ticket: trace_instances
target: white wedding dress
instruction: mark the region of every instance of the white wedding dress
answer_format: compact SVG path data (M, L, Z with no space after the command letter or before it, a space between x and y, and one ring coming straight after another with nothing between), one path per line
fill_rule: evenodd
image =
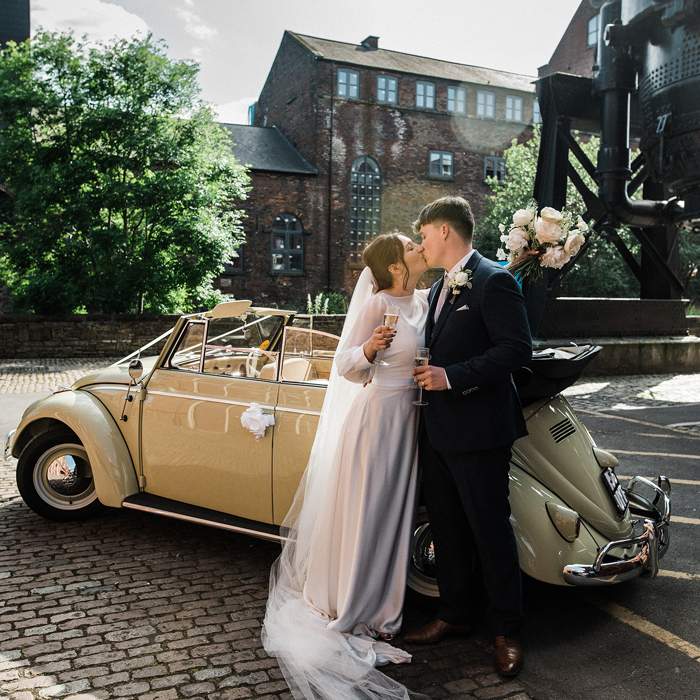
M296 700L366 700L370 698L400 700L420 697L374 668L383 664L411 662L410 654L377 638L379 633L395 634L400 630L415 505L417 474L417 434L420 409L412 403L419 396L412 375L415 347L424 345L424 329L428 310L427 291L396 298L381 292L371 296L372 275L367 267L358 283L338 349L311 458L292 508L282 528L288 539L271 573L270 592L262 636L266 651L277 659ZM399 306L400 314L396 336L382 358L387 365L368 364L361 347L382 323L386 306Z

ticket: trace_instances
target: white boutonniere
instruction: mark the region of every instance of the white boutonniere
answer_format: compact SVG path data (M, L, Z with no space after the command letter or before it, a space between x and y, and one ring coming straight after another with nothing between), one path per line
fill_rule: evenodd
M448 284L453 296L450 299L450 304L454 303L456 295L460 294L463 288L466 287L470 289L472 288L471 278L473 273L470 269L463 269L455 272L448 280Z

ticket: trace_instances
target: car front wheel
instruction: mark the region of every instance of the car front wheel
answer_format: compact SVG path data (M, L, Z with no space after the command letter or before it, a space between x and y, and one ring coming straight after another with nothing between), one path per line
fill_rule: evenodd
M22 498L29 507L43 517L57 521L70 521L85 520L98 514L103 508L97 497L90 462L85 448L71 431L64 428L54 428L35 435L26 445L19 458L17 468L17 484Z

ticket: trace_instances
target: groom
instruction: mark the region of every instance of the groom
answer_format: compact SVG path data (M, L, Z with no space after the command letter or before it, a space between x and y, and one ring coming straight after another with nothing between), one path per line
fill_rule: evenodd
M423 254L430 268L444 268L447 274L431 288L425 343L431 354L430 366L414 369L414 380L425 388L424 427L419 441L425 500L433 532L440 601L438 619L405 635L407 643L433 644L448 636L468 634L475 588L474 569L479 570L489 598L488 618L495 636L495 667L502 675L515 676L524 662L517 635L523 619L521 581L516 543L509 519L509 463L513 441L528 434L511 374L531 360L531 338L522 294L514 277L500 265L482 257L472 246L474 220L469 203L461 197L443 197L423 208L413 227L423 237Z

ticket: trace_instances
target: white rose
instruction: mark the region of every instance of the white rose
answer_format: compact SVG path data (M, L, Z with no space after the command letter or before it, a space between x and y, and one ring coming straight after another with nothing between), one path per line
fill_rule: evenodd
M585 238L578 230L574 229L569 234L564 245L564 248L567 254L574 256L578 253L582 245L585 241Z
M545 267L556 268L561 268L569 261L571 256L565 251L563 246L553 246L546 251L541 257L541 265Z
M583 220L581 216L578 216L577 227L581 232L585 232L588 231L589 227L587 223Z
M558 225L557 223L539 218L536 219L535 224L536 239L541 243L558 243L563 235L562 229Z
M546 207L541 210L540 215L542 219L549 222L558 223L563 220L563 216L561 212L551 207Z
M460 271L455 274L453 281L454 286L461 286L465 285L469 281L469 277L466 272Z
M506 241L506 245L510 251L515 252L520 251L529 246L529 238L526 231L521 228L516 228L511 231Z
M526 227L530 224L533 219L533 212L527 209L520 209L514 213L513 218L513 222L515 226L520 227Z

